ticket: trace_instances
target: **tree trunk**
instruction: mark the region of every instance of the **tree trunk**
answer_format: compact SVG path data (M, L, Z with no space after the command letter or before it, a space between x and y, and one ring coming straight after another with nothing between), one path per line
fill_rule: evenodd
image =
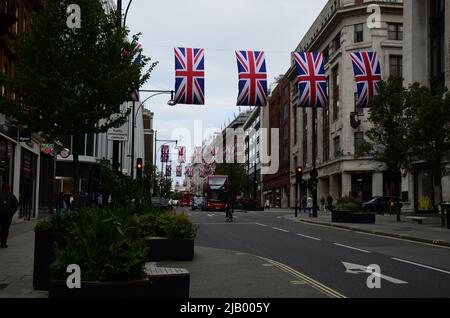
M78 134L74 134L73 137L72 153L73 157L73 184L74 188L73 193L74 200L73 203L73 207L76 208L79 206L79 184L80 180L79 173L79 152L78 154L79 146L79 141L80 139Z

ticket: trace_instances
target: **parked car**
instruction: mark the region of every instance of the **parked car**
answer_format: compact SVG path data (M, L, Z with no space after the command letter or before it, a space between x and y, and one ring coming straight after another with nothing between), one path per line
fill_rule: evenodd
M389 213L390 211L390 203L392 199L398 207L399 208L403 207L401 201L399 197L385 196L377 196L372 198L372 199L368 201L363 203L363 207L368 211L373 212L378 214L382 214ZM395 214L395 210L391 212Z

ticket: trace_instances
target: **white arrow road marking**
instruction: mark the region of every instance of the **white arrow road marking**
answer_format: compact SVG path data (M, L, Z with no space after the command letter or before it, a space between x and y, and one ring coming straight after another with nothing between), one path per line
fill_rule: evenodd
M388 281L395 284L407 284L407 282L386 275L380 274L374 272L367 266L355 264L344 262L342 262L346 269L346 273L355 274L366 273L379 277Z
M372 253L369 251L365 250L349 246L337 243L333 243L334 245L346 248L355 250L366 253Z
M213 217L215 214L208 213L208 215L207 213L208 217Z
M282 229L275 227L271 227L274 229L279 231L286 232L286 233L290 231Z
M440 272L448 274L450 274L450 272L448 271L443 270L439 269L429 266L405 260L396 258L393 258L391 259L406 263L418 266L429 269Z
M269 226L264 224L258 223L254 223L257 225L265 227L267 227Z

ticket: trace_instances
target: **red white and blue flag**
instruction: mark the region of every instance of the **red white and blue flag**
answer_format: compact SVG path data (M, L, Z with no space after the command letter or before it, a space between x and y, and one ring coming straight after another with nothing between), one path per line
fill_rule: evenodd
M166 175L165 173L166 177L171 177L171 165L167 165L166 168Z
M303 52L293 52L294 59L297 72L297 82L299 86L300 97L299 100L299 107L323 107L327 104L328 98L328 92L327 81L325 76L323 58L323 53Z
M182 177L182 165L180 164L181 165L177 165L176 168L176 177Z
M142 45L139 43L137 43L133 52L132 64L134 64L138 65L141 63L142 55ZM132 101L139 101L140 96L139 95L139 89L135 89L130 93L130 97L129 100Z
M204 164L200 164L199 169L199 176L201 177L205 177L206 173Z
M265 106L267 101L267 73L264 52L260 51L236 51L236 55L237 61L239 82L238 86L239 90L237 102L237 106Z
M164 163L169 161L169 145L163 145L161 149L161 162L165 162Z
M187 166L186 169L186 173L188 177L193 177L193 166L191 165L189 166Z
M204 49L190 48L174 48L175 58L175 101L179 104L204 104Z
M380 89L381 75L381 70L379 58L377 52L370 52L365 51L361 52L352 52L351 56L357 88L357 107L367 107L374 96L378 94Z
M186 148L185 146L181 146L179 147L178 148L178 163L185 163L186 159Z

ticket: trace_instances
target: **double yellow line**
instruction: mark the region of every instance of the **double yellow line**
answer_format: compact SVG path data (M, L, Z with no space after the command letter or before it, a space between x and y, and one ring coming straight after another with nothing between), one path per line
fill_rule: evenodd
M271 264L275 266L281 270L293 276L298 279L305 281L310 286L332 298L347 298L347 297L332 289L301 273L288 266L277 261L258 256L258 257L266 262Z

